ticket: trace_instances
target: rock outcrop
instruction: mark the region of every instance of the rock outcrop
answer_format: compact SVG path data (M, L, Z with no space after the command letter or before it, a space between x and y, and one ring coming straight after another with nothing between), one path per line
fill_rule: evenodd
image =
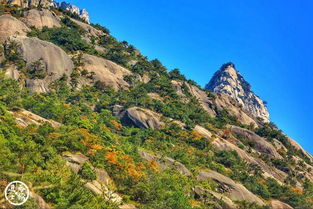
M100 36L105 34L101 31L95 28L90 25L75 19L71 18L70 18L74 23L78 24L81 28L87 32L88 33L84 36L87 37L89 36L87 35L96 36Z
M36 62L40 62L45 76L43 79L32 79L26 78L25 82L27 86L31 92L49 92L49 84L54 81L59 79L65 75L69 77L72 72L74 66L72 61L70 57L59 47L49 42L43 41L36 38L32 38L17 36L19 37L10 38L10 41L14 41L18 43L19 49L23 59L26 61L28 69Z
M24 15L23 21L27 26L31 27L31 26L41 29L45 26L49 28L57 27L61 27L60 20L60 18L54 13L49 10L45 9L39 10L35 9L31 9L31 10L25 12Z
M236 151L241 159L246 161L249 163L254 164L260 167L263 172L263 176L267 178L271 178L275 179L281 184L282 184L287 176L287 174L275 168L268 165L263 161L257 158L252 157L251 155L244 150L233 144L227 141L220 138L216 138L212 143L213 146L217 149L223 151L221 150L232 151Z
M18 111L12 112L10 112L13 116L17 122L20 126L25 127L29 125L41 125L47 122L48 123L50 123L54 128L62 126L61 125L61 124L55 121L46 119L40 116L26 110L23 109Z
M154 155L142 150L138 150L139 155L141 156L143 160L148 162L152 162L154 161L157 165L159 169L164 170L170 169L175 170L180 173L187 176L191 176L192 174L183 164L171 158L167 157L160 156L158 155Z
M287 176L287 174L275 168L268 165L260 159L252 157L251 155L244 150L240 148L236 145L228 141L223 139L218 136L216 136L211 142L214 147L218 150L232 151L236 151L239 157L243 160L249 163L259 166L262 170L264 172L263 175L266 178L271 178L275 179L281 184L282 184ZM205 138L210 139L212 134L207 130L202 127L201 131L196 131L200 134Z
M93 168L95 173L96 173L96 180L90 181L86 181L84 187L88 189L97 195L102 195L106 198L105 199L113 202L117 204L119 204L122 202L122 198L116 193L108 188L112 186L112 180L104 169ZM89 158L79 153L77 154L68 153L64 153L63 155L63 159L66 160L67 165L71 168L74 173L78 173L84 163L86 163L89 159Z
M220 193L228 195L230 199L234 200L243 201L254 202L260 205L265 205L263 201L255 195L248 190L242 185L233 181L232 179L214 171L200 171L198 177L198 181L205 181L209 179L211 179L218 183L218 189Z
M297 149L305 154L305 156L311 160L312 163L313 161L313 156L302 148L302 146L294 140L288 137L287 138L291 145L295 147Z
M14 17L10 15L4 15L0 16L0 42L2 43L7 40L10 36L17 35L22 36L26 36L26 35L30 30L25 24Z
M266 139L259 136L253 132L243 128L231 125L228 126L228 127L231 131L234 134L244 139L249 141L254 145L254 149L261 153L266 154L271 157L273 158L282 159L282 156L278 153L273 145L267 141L266 140Z
M243 109L249 114L255 118L261 118L265 122L269 122L269 114L267 110L266 105L259 97L254 94L251 90L250 84L245 80L235 68L234 64L228 63L222 66L220 70L216 72L210 81L206 86L206 89L216 93L225 94L229 96L234 99L237 103L241 105Z
M59 2L54 2L53 5L54 7L64 9L62 10L70 11L72 13L77 14L77 15L88 23L90 23L90 18L88 13L87 10L83 9L80 9L76 6L69 3L63 2L57 3Z
M123 89L127 89L130 85L125 81L123 79L126 75L130 75L131 73L130 71L118 65L111 61L98 57L92 55L84 54L82 57L82 62L85 64L82 66L82 70L85 70L90 73L93 73L93 80L102 82L105 85L111 87L115 90Z
M172 80L172 86L176 89L176 93L182 97L182 101L187 102L186 96L183 91L186 90L193 96L197 99L203 108L211 117L215 117L217 115L217 111L227 110L229 114L234 116L242 123L248 125L252 124L256 126L258 125L255 119L247 114L238 103L237 105L235 101L230 96L223 94L214 94L209 97L208 92L202 90L195 86L182 81L176 80Z
M212 102L205 91L202 90L195 86L189 84L189 83L177 80L172 80L171 82L173 86L176 90L177 94L184 97L185 96L184 91L185 90L189 91L190 94L196 98L197 98L203 109L207 111L210 116L214 117L216 116L216 112L214 110L213 104ZM183 88L185 87L186 89Z
M123 120L127 120L134 124L136 126L140 128L148 128L155 129L164 126L164 124L161 120L162 115L152 111L151 110L137 107L132 107L127 109L125 114L123 118L125 119Z
M7 0L7 3L12 5L16 5L23 8L35 7L39 7L46 8L53 6L53 0Z

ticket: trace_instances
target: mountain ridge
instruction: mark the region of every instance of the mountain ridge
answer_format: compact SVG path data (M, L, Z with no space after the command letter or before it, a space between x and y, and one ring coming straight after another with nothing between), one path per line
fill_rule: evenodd
M66 208L156 208L190 209L195 208L229 208L264 209L295 208L310 209L312 204L313 161L311 156L291 139L282 133L274 124L257 118L257 114L249 108L244 109L245 97L256 97L248 84L235 69L234 64L226 63L220 70L229 69L224 76L217 72L207 90L188 80L177 70L168 71L159 60L149 60L133 46L125 41L120 42L110 35L109 30L102 26L85 23L78 17L52 7L46 8L15 8L5 4L4 14L0 16L1 63L0 102L0 142L5 144L6 150L0 150L0 154L10 158L0 158L1 182L9 182L14 175L26 174L19 178L28 184L35 195L26 207ZM37 11L48 21L31 20ZM236 87L241 88L242 96L238 94ZM20 159L14 165L9 164L16 159Z

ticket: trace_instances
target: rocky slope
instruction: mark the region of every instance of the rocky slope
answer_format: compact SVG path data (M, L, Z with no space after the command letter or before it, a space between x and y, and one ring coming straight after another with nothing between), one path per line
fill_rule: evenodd
M57 8L60 8L64 10L69 11L74 14L78 14L77 15L88 23L90 23L90 18L88 13L86 9L80 9L76 6L69 3L63 2L53 2L53 6Z
M263 101L251 91L250 85L240 74L235 68L234 64L230 63L226 63L228 64L223 65L220 70L216 72L208 84L206 85L205 89L209 90L213 92L227 95L234 99L246 112L255 118L259 118L265 122L269 122L269 114L267 110L265 102Z
M0 16L1 63L0 86L0 154L4 156L0 158L0 189L14 177L26 182L31 188L31 200L25 208L120 208L126 209L143 208L160 209L223 208L268 209L292 208L311 209L313 202L313 157L293 140L283 134L276 126L269 122L269 115L263 101L252 92L249 85L231 63L223 65L204 89L178 75L166 71L165 67L157 60L148 61L137 49L125 42L117 42L104 27L95 27L68 13L49 8L51 1L8 1L21 7L22 16L9 6L5 8L5 14ZM64 4L70 13L81 14L77 7ZM0 198L0 208L4 201Z

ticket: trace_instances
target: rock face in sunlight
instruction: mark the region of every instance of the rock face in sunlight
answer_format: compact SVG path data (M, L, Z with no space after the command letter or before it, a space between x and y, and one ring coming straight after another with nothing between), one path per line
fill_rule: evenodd
M53 0L7 0L7 3L12 5L16 5L22 7L22 8L35 7L48 7L53 6Z
M62 10L66 10L78 15L78 16L84 20L88 23L90 23L90 18L88 13L87 10L83 9L80 9L76 6L66 2L62 2L58 3L59 2L54 2L54 7L64 9Z
M243 109L253 117L262 119L265 123L269 121L269 114L267 110L265 102L263 101L256 95L252 92L250 84L242 77L238 71L237 72L233 63L227 63L222 66L220 70L216 72L210 81L206 86L206 89L216 93L225 94L229 96L234 99L237 103L241 105Z
M66 2L57 3L51 0L7 0L0 3L0 195L12 179L23 179L30 190L30 201L25 204L25 208L117 208L124 209L155 208L182 209L201 208L236 209L240 208L271 209L313 208L313 156L307 152L295 141L287 136L270 120L265 102L252 92L250 85L236 69L233 63L224 64L214 75L204 89L180 73L178 69L170 71L157 59L151 60L130 43L116 39L105 26L90 24L88 12ZM0 208L10 208L4 197L0 197Z

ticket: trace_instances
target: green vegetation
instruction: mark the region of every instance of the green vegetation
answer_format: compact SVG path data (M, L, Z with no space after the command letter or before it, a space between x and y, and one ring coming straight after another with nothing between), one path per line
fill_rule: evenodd
M104 33L101 37L91 36L70 19L65 17L60 28L44 28L40 30L33 28L28 35L52 42L73 55L74 71L70 77L64 76L50 85L51 92L40 94L27 92L19 86L17 81L6 79L2 71L0 75L0 178L0 187L17 178L32 185L31 189L42 188L34 191L56 208L118 208L106 199L105 195L95 195L84 187L84 182L98 179L94 169L105 169L116 184L112 189L120 194L124 202L134 204L139 208L152 209L169 208L217 208L217 203L211 196L196 198L193 191L194 186L200 186L217 192L217 183L212 181L198 182L194 176L187 177L174 170L162 170L157 167L155 161L144 162L138 154L138 149L147 150L163 156L168 156L183 164L195 175L200 170L211 169L230 177L234 180L242 183L247 189L267 201L277 199L287 203L297 209L309 209L313 202L313 185L300 172L306 165L301 160L298 164L291 159L294 154L311 163L303 153L292 146L285 135L272 123L264 124L255 130L253 126L245 126L225 110L216 110L217 116L213 118L202 108L198 100L192 96L188 89L188 84L197 85L192 81L186 79L177 68L169 72L158 59L150 60L140 54L136 48L125 41L120 42L111 36L108 29L99 25L93 25ZM271 141L275 138L282 142L288 149L287 153L281 153L284 159L270 159L252 152L252 154L288 174L285 186L280 185L276 180L264 177L260 167L243 161L235 151L221 151L214 148L211 143L219 132L227 132L226 124L242 126L253 130L259 135ZM113 61L131 70L134 74L124 78L130 85L131 89L115 91L98 80L94 86L83 86L77 89L79 77L93 77L79 68L84 65L82 58L83 53L99 56ZM126 108L136 106L149 109L162 114L167 125L156 130L135 128L122 119L112 115L112 110L117 104ZM41 59L27 66L21 55L18 43L10 42L4 48L5 61L1 65L15 64L25 77L31 79L43 79L46 75ZM63 125L54 128L49 122L38 125L31 124L25 127L17 123L9 111L18 112L22 107L45 118L55 120ZM80 153L88 157L88 162L84 163L76 175L70 170L62 156L65 152ZM193 130L196 124L209 129L214 135L209 140ZM241 200L237 204L239 208L252 209L267 209ZM236 137L244 144L240 148L253 150L254 144L244 138ZM173 85L171 80L180 80L183 95L179 95ZM171 122L168 118L179 120L185 124L184 129ZM157 100L147 96L151 92L159 95L163 99ZM147 74L151 80L147 83L137 82ZM32 208L38 207L34 201L29 201L25 207ZM106 52L98 52L94 49L96 45L103 47ZM303 190L295 188L296 181L303 183ZM216 95L208 91L209 98L214 100ZM72 17L78 19L75 15L59 10ZM247 82L245 88L251 88ZM90 43L84 40L89 37Z

